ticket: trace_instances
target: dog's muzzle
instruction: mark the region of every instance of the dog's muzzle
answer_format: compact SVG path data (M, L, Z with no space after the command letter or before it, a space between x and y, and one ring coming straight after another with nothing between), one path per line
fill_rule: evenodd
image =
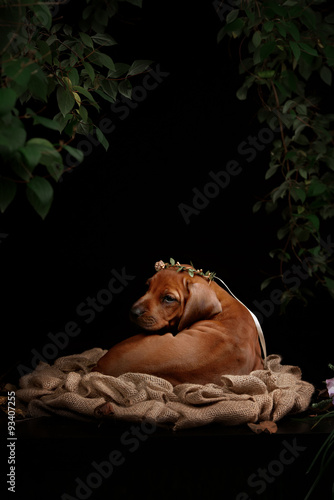
M154 316L146 314L148 312L147 311L144 306L135 304L131 309L130 312L130 320L142 328L146 329L150 329L155 326L157 322Z
M141 316L144 314L145 310L143 307L139 306L133 306L130 311L130 318L135 321Z

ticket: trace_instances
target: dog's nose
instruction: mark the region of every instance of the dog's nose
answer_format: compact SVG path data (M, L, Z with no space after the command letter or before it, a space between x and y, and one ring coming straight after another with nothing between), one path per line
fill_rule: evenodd
M135 319L139 317L144 313L144 309L143 307L134 305L131 309L130 311L130 315Z

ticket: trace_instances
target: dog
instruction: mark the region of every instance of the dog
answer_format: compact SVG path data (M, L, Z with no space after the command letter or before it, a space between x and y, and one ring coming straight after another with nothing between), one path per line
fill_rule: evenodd
M115 345L100 359L93 370L116 377L127 372L136 372L149 374L168 380L173 386L184 383L201 384L219 384L222 374L240 375L247 374L255 370L264 369L257 329L253 317L246 307L213 281L209 281L204 275L189 273L190 266L170 266L160 270L147 281L148 291L131 307L130 318L143 331Z

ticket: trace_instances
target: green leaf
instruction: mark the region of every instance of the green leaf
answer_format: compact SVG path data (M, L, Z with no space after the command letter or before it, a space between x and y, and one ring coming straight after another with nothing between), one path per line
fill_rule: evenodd
M310 29L311 30L316 30L317 18L316 14L313 9L309 8L303 8L302 10L302 14L303 14L300 19L306 27Z
M21 58L17 60L11 60L3 64L3 73L9 77L10 81L10 87L16 92L18 96L21 96L28 88L29 81L31 77L31 69L30 65L26 65L30 62L27 58Z
M104 91L98 89L94 92L104 99L109 102L113 104L115 103L115 98L112 97L105 93Z
M90 92L81 86L76 85L74 86L73 87L73 91L83 95L88 98L91 103L94 104L95 107L99 109L99 107L96 102L94 98Z
M244 26L245 22L241 19L236 19L230 23L226 24L225 29L227 33L235 32L241 30Z
M289 33L294 39L297 43L300 39L300 33L298 27L291 21L285 23L286 28Z
M64 77L62 79L65 85L64 89L67 90L72 90L72 82L70 78L66 76L62 76Z
M313 214L308 215L304 216L310 221L317 231L319 230L320 226L320 222L319 218L315 215Z
M297 186L291 188L291 195L294 200L296 202L300 200L303 204L305 202L306 196L305 190L302 188Z
M257 213L261 208L263 204L263 203L261 200L257 202L253 205L252 209L253 213Z
M275 24L277 25L276 26L279 33L284 40L286 37L286 29L285 25L279 22Z
M92 82L93 83L95 79L95 72L93 67L90 63L86 62L83 62L83 65L86 71Z
M320 70L320 76L323 81L328 85L331 86L332 82L332 72L329 67L325 66L322 66Z
M326 277L325 278L325 282L327 287L331 289L334 289L334 280L330 278ZM332 366L334 365L329 365L331 369L332 368L333 370Z
M99 34L94 35L91 37L93 41L97 44L105 46L111 46L117 44L117 43L110 35L101 33L97 33Z
M273 11L275 13L279 16L283 18L288 14L288 11L283 7L279 5L278 5L276 1L269 1L268 3L270 7Z
M299 45L300 49L308 54L316 57L319 55L317 51L309 45L303 42L299 42Z
M309 197L318 196L322 194L326 191L327 191L327 186L321 181L317 179L313 179L315 180L312 180L308 188L307 195Z
M236 97L240 100L246 100L248 92L249 87L244 85L241 87L240 87L236 93Z
M33 207L40 216L44 220L50 209L53 199L53 189L50 183L45 179L39 176L35 176L27 185L26 194L28 200Z
M274 21L269 20L269 21L264 22L263 26L263 30L267 33L273 32L272 31L274 27Z
M66 35L70 37L72 36L72 27L67 24L66 23L63 27L63 30Z
M255 32L252 37L253 46L257 48L261 44L262 36L260 31L255 31Z
M239 14L239 9L235 9L231 11L230 11L226 17L226 23L230 24L231 23L234 21L235 21Z
M261 283L260 290L262 291L268 286L269 286L274 278L272 277L270 278L268 278Z
M89 119L88 112L86 108L82 105L80 105L78 110L81 117L84 122L87 123Z
M6 156L8 153L12 153L25 144L26 138L27 133L22 124L21 120L15 117L10 124L5 124L0 122L0 153Z
M281 228L277 231L277 238L280 240L284 239L284 238L289 232L289 227L287 226L285 226Z
M118 83L114 81L106 79L105 79L101 81L101 88L107 95L113 99L113 102L115 102L118 90Z
M260 78L267 79L273 78L275 74L275 70L266 70L262 71L259 71L257 74Z
M41 55L42 59L43 60L38 62L45 62L51 65L52 65L52 56L49 44L42 40L37 40L36 44Z
M244 26L244 22L241 18L237 18L232 22L225 25L224 29L226 33L231 33L235 35L237 35L238 32L242 30Z
M296 112L301 116L307 116L307 108L306 104L298 104L296 107ZM297 121L298 123L298 120Z
M72 68L68 73L68 77L71 82L72 85L78 85L80 81L80 79L78 71L76 68Z
M291 107L296 105L296 102L293 100L290 99L286 101L282 109L283 114L286 114L289 110Z
M25 163L31 172L38 164L40 160L42 152L41 151L40 147L36 145L30 145L27 143L26 145L22 147L18 150L21 154L23 158Z
M129 76L139 74L145 71L150 65L154 61L148 60L135 60L131 65L128 71L127 75Z
M106 54L105 54L98 52L93 52L89 57L90 61L95 64L99 66L103 66L109 69L114 71L115 69L115 65L111 57Z
M267 171L265 175L265 179L267 180L274 175L279 167L279 164L274 164L276 165L272 165Z
M28 141L27 140L27 145L31 146L32 145L37 146L41 148L41 150L49 149L53 149L54 147L52 143L46 139L42 138L33 138Z
M107 151L109 147L109 144L107 140L102 131L98 128L96 128L96 134L98 139L101 144L105 149Z
M111 77L116 79L123 75L127 74L128 71L130 67L130 65L123 63L115 63L115 70L113 71L109 71L108 74L108 78Z
M54 35L49 36L45 43L49 46L51 46L57 39L58 41L57 35L53 34Z
M330 66L334 66L334 47L332 46L325 46L323 50L323 51L326 56L328 65Z
M83 121L79 121L76 126L76 132L77 134L81 134L87 136L92 133L92 128L90 124L91 123L84 123Z
M301 52L299 45L295 42L294 41L290 41L289 44L293 53L294 56L297 62L299 60Z
M81 163L84 159L84 155L82 151L72 147L73 146L64 145L63 148L65 150L75 159L79 162Z
M40 27L41 26L45 27L48 30L50 30L52 22L52 18L50 10L47 5L44 5L40 3L38 4L32 4L31 7L35 15L32 19L32 23L36 26Z
M15 173L16 175L22 179L27 182L29 182L32 177L33 177L29 169L23 160L22 156L19 151L15 151L11 156L9 164L10 164L12 169Z
M236 95L239 100L245 100L247 97L248 90L253 84L255 80L255 77L253 76L249 76L251 77L247 77L244 83L240 89L236 92Z
M98 59L101 64L107 68L112 71L115 71L115 64L113 60L106 54L100 54L102 53L98 54Z
M260 57L261 61L263 61L268 58L271 53L275 50L276 46L276 42L266 42L260 49Z
M44 151L39 162L43 165L46 166L47 170L54 180L58 181L63 173L63 161L62 157L59 152L55 149L51 149Z
M16 93L12 89L8 88L0 88L0 116L4 115L11 111L12 109L15 105L17 97Z
M279 198L283 198L286 194L288 189L288 181L284 181L279 187L275 189L272 195L272 199L273 203L277 203L276 202Z
M308 180L308 173L306 169L300 168L299 167L298 172L302 178L306 180L307 178Z
M33 124L36 125L42 125L52 130L56 130L56 131L60 132L60 124L56 121L53 119L51 119L37 115L32 115L33 119Z
M70 114L68 114L64 116L59 112L54 116L54 120L58 123L59 127L59 131L62 132L65 128L70 120L72 119L72 115ZM72 132L71 134L68 135L72 135Z
M222 39L223 39L226 34L225 26L224 26L218 31L217 38L217 43L220 43Z
M92 38L90 36L83 32L80 32L79 35L81 40L84 45L90 48L94 48L94 44Z
M63 161L61 155L49 141L43 138L33 138L28 141L27 144L28 147L33 147L39 150L40 154L39 163L45 166L50 174L55 180L59 180L60 176L62 175L63 169Z
M124 79L126 80L123 80L119 83L118 88L119 93L123 95L125 97L129 99L131 99L132 91L132 86L129 80L128 79Z
M3 213L9 205L13 200L15 196L17 190L17 186L16 183L5 179L0 179L0 211Z
M175 260L172 258L170 258L170 265L173 266L175 265Z
M70 90L65 90L63 87L59 86L57 90L57 100L60 111L62 114L64 116L70 112L75 104L75 100Z

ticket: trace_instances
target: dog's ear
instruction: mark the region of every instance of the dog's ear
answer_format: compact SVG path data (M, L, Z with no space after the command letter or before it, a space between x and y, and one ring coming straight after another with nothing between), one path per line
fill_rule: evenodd
M184 285L188 288L189 295L177 330L181 331L197 321L208 319L215 314L222 312L221 304L212 288L204 283L185 281Z

